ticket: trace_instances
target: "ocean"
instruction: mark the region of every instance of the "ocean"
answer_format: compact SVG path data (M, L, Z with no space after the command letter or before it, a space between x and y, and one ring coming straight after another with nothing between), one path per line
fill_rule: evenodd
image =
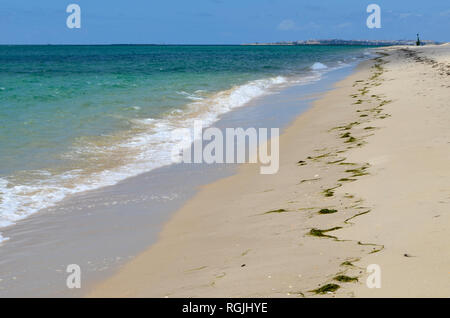
M173 132L180 128L192 128L194 120L202 120L205 126L214 124L222 115L259 97L276 92L284 87L319 81L328 71L345 67L368 56L368 47L346 46L149 46L118 45L114 46L0 46L0 228L10 226L43 208L49 207L71 194L115 184L123 179L170 164L172 150L180 140L173 139ZM0 242L8 239L0 235Z

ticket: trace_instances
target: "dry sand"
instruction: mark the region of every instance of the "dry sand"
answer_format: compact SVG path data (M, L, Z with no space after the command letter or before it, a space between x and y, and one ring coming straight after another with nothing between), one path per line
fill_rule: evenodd
M242 165L238 174L206 186L165 224L157 243L126 265L114 276L95 288L88 296L96 297L308 297L321 295L313 291L328 284L336 284L341 288L322 295L335 297L360 296L450 296L450 245L448 241L450 230L450 45L384 49L380 58L362 63L354 74L337 84L337 88L327 93L293 123L280 138L280 171L274 175L260 175L258 165ZM366 285L366 267L370 264L379 264L381 271L381 288L369 289ZM350 282L336 281L336 275L358 279ZM319 214L320 209L338 210L334 213Z

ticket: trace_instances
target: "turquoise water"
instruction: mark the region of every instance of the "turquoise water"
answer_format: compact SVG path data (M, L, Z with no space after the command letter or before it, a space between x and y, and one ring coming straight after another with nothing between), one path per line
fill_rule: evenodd
M193 120L200 119L210 125L223 114L256 98L273 92L285 86L305 83L317 80L328 70L345 65L363 57L366 49L362 47L330 46L0 46L0 226L7 226L30 214L55 203L69 194L111 184L130 176L170 163L170 155L175 143L172 132L179 128L191 127Z

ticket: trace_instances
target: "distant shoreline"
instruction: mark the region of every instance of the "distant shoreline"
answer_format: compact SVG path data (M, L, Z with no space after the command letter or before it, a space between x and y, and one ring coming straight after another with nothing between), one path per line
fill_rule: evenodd
M126 43L83 44L53 44L49 43L45 44L0 44L0 46L370 46L375 47L401 45L416 45L416 40L350 40L333 39L329 40L308 40L290 41L268 42L262 42L226 44L183 44L149 43L140 44ZM423 45L438 44L436 45L446 43L430 40L422 40Z
M315 45L326 45L359 46L384 46L407 45L412 45L416 46L416 40L353 40L331 39L325 40L312 40L290 41L272 42L260 43L256 42L243 45L281 45L292 46ZM439 44L443 44L440 42L429 40L421 41L422 45Z

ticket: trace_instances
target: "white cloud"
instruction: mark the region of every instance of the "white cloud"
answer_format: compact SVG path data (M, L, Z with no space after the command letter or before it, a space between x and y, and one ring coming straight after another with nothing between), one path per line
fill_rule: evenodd
M295 22L289 19L284 19L286 20L281 21L277 28L279 30L286 31L290 30L294 30L296 27L296 26Z

